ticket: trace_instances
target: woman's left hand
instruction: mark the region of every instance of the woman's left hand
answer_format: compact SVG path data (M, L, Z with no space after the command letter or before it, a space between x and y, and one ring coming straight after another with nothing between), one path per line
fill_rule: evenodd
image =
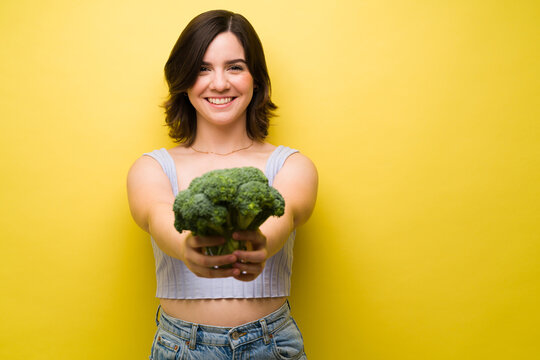
M237 280L246 281L251 281L258 277L263 271L268 255L267 244L267 240L263 233L258 229L254 231L238 231L233 234L233 239L240 241L250 242L252 246L252 250L243 251L239 250L234 251L233 253L238 260L233 266L241 271L240 275L234 276Z

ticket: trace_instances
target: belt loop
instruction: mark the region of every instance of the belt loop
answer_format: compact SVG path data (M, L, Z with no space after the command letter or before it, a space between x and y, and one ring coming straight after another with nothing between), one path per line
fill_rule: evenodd
M264 342L267 346L270 342L270 337L265 319L263 318L264 319L260 319L259 321L261 325L263 333Z
M160 322L159 323L159 318L161 306L160 304L157 309L156 314L155 320L156 322L156 326L159 326Z
M190 350L194 350L196 346L196 338L197 334L198 324L192 324L190 340L189 341L189 348Z

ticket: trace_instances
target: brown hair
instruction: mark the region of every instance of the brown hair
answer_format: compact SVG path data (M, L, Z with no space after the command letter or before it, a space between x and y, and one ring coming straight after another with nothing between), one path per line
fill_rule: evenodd
M264 140L268 134L269 121L277 107L271 100L271 87L262 45L259 38L254 29L244 16L225 10L214 10L203 13L192 19L183 31L173 48L165 67L165 76L169 89L169 96L163 105L165 109L166 123L169 127L169 136L179 143L184 143L189 146L194 142L196 133L196 112L186 95L187 90L195 83L207 48L216 36L224 32L231 32L237 37L244 49L247 65L254 82L254 92L251 101L246 110L246 127L248 136L252 139L259 141Z

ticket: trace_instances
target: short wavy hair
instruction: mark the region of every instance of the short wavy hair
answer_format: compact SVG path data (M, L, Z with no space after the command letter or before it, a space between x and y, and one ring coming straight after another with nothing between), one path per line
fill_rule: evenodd
M169 136L176 142L190 146L194 142L197 128L196 111L187 97L187 90L193 86L198 76L205 52L210 44L217 35L226 32L231 32L237 37L244 49L247 65L254 82L254 93L246 111L246 128L248 136L253 140L262 141L267 137L270 119L277 107L271 100L271 86L262 45L260 39L252 26L244 16L225 10L212 10L201 14L192 19L181 34L173 48L165 66L165 76L169 89L169 96L163 105L166 116L165 122L169 129Z

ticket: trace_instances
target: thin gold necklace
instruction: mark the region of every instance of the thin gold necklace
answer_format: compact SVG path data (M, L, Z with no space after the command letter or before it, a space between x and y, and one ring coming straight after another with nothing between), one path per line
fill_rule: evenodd
M212 154L222 156L226 156L240 151L245 150L249 148L254 144L253 140L252 140L250 145L247 146L239 149L237 149L227 153L220 153L209 151L202 151L198 150L191 146L189 147L196 152L204 154Z

